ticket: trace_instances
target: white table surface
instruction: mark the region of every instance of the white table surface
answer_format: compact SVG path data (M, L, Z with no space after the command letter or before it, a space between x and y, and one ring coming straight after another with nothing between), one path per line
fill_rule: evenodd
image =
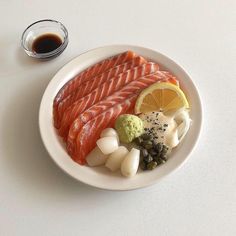
M60 1L0 0L0 7L0 166L0 235L41 235L118 235L165 235L169 236L186 235L209 235L230 236L236 235L236 68L236 0L180 1L163 0L141 1L91 1L73 0ZM41 141L38 129L38 113L41 97L47 85L53 76L63 65L82 52L99 46L118 43L133 44L152 48L165 54L184 67L192 77L200 92L204 109L204 123L199 143L186 164L180 169L157 184L147 188L133 191L117 192L98 190L75 181L60 170L49 157ZM62 21L68 29L70 42L64 53L56 59L48 62L37 62L27 57L19 46L19 40L22 32L26 26L35 21L44 18L50 18Z

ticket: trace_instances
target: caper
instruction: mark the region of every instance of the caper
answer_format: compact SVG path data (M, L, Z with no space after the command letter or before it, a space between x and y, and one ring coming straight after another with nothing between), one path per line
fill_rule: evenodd
M153 156L156 156L157 154L157 153L154 148L152 148L149 150L149 154Z
M145 133L141 136L143 140L151 140L152 138L149 134Z
M158 162L160 158L160 155L162 154L158 153L157 155L153 156L153 159Z
M142 143L143 146L148 145L152 145L152 141L150 140L143 140Z
M141 151L141 155L143 158L147 156L148 156L148 151L146 149L142 149Z
M147 168L148 170L152 170L156 168L157 166L157 162L155 161L153 161L147 164Z
M166 154L168 151L168 147L165 145L164 144L161 152L162 154Z
M156 151L160 153L161 152L163 148L163 144L161 143L157 143L154 148L155 148Z
M149 162L153 161L153 157L149 154L149 155L143 158L143 160L147 163L151 163Z
M160 158L162 160L165 162L167 161L167 157L166 154L161 153Z
M166 162L166 160L164 159L160 159L161 164L167 163Z
M137 145L141 145L142 141L143 141L141 137L138 137L134 139L134 141Z
M159 165L163 163L162 162L160 158L159 157L156 161L158 166Z
M153 146L156 146L157 145L157 141L155 139L153 140L152 141Z
M143 170L147 170L147 164L143 161L141 161L139 166L141 166L139 167Z
M147 144L143 147L146 147L144 148L148 150L151 149L153 147L152 144Z

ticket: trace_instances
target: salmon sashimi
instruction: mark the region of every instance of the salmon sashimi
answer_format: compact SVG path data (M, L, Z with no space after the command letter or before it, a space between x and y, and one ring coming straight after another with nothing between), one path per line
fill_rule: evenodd
M116 105L97 116L93 119L88 122L83 126L76 139L76 152L72 155L72 159L82 165L86 163L86 157L91 150L96 146L96 142L98 139L102 130L108 127L113 127L115 123L116 118L120 115L125 113L129 113L129 111L133 110L136 101L136 97L130 97L132 98L126 100L121 103Z
M64 111L73 103L79 99L85 96L98 87L98 86L112 78L128 70L137 66L139 66L147 62L143 57L138 56L133 59L132 60L122 64L114 67L108 70L100 75L96 76L89 80L88 80L80 85L72 94L68 96L58 104L57 111L55 109L54 118L54 124L56 128L60 127L60 122Z
M170 82L178 86L179 86L179 81L174 75L167 71L158 71L157 73L161 74L159 75L163 74L167 77L168 77L169 82Z
M59 130L58 134L66 139L68 134L69 128L71 124L76 118L80 114L88 108L110 95L119 90L127 84L143 76L155 73L159 68L158 64L150 63L146 63L146 64L136 67L125 72L121 74L102 84L90 93L84 97L80 99L74 103L64 112L63 117L61 122L61 126Z
M112 68L115 66L122 64L129 61L133 59L137 55L133 52L131 51L127 51L114 56L113 56L95 64L89 67L85 70L80 73L72 79L65 84L59 91L56 96L53 103L53 111L54 123L57 122L57 107L59 103L60 102L68 96L74 91L84 82Z
M171 82L168 77L158 71L154 74L143 77L138 78L138 79L133 81L122 88L122 89L107 97L103 100L90 107L90 108L86 110L76 118L73 122L70 127L69 132L67 139L67 150L70 155L74 152L75 148L75 140L77 136L78 133L83 126L87 122L106 110L122 102L130 97L136 97L136 100L141 91L156 82Z
M56 105L66 97L72 93L70 92L72 92L77 89L79 85L95 76L96 76L120 64L122 64L128 61L133 59L136 55L135 53L131 51L127 51L127 52L122 53L109 58L102 61L96 64L91 66L85 70L83 71L73 79L71 80L62 87L56 96L54 100L54 105Z

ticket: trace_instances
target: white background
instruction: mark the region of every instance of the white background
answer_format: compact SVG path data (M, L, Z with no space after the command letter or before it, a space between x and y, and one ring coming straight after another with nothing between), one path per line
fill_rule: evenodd
M169 236L202 235L232 236L236 234L236 96L236 0L193 1L188 0L116 1L84 1L80 0L22 1L0 0L0 152L0 235L51 235L120 235L165 235ZM41 98L46 87L53 76L63 65L82 52L99 46L118 43L133 44L152 48L169 56L186 69L193 79L200 92L204 108L204 124L199 143L186 164L180 169L157 184L147 188L128 192L114 192L98 190L80 183L67 176L52 162L41 141L38 129L38 111ZM65 24L69 32L69 46L60 57L48 62L38 62L28 58L20 48L20 36L25 27L35 21L44 18L57 19Z

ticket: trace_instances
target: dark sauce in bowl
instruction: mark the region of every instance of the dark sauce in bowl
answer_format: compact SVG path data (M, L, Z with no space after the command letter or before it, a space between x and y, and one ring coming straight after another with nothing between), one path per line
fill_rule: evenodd
M55 50L63 44L62 40L59 36L55 34L50 34L50 33L48 34L44 34L38 37L33 41L32 46L32 51L36 53L47 53L51 52Z

